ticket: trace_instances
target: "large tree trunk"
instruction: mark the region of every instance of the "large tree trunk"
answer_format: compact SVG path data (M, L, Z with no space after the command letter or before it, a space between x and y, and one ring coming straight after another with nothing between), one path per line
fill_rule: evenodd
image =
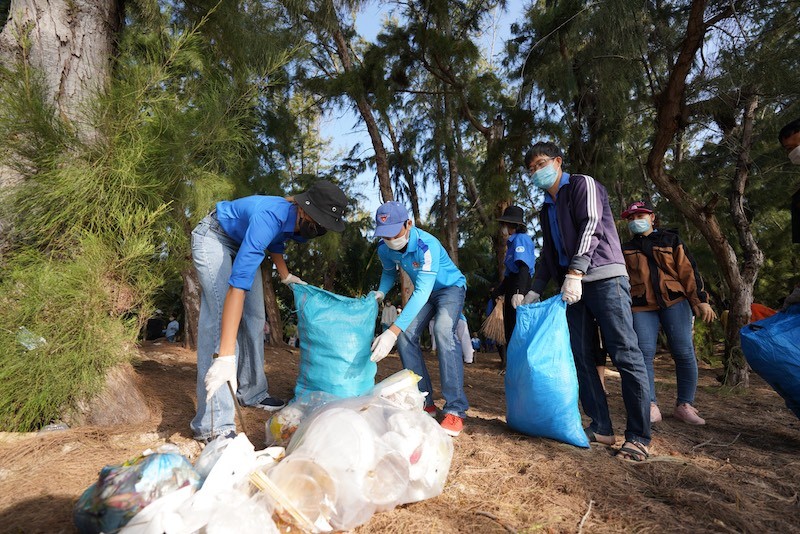
M273 282L273 278L272 274L273 266L271 259L267 256L261 265L262 281L265 305L265 309L271 332L270 341L270 346L281 346L285 345L283 338L283 326Z
M742 207L744 189L747 179L747 165L741 162L749 162L749 152L750 134L747 127L743 128L743 141L747 140L748 146L740 150L736 174L733 179L732 206L733 221L736 226L746 258L750 255L750 266L745 266L744 273L739 270L737 254L724 233L714 212L717 201L714 197L708 204L702 205L683 188L677 180L666 172L664 156L685 124L688 113L686 105L687 79L708 29L719 21L732 15L732 9L721 12L708 21L704 20L706 0L693 0L691 7L686 32L666 86L661 94L655 96L656 108L656 128L646 167L648 175L659 190L700 231L708 243L718 263L732 299L726 335L725 381L729 385L747 384L747 368L741 353L739 330L749 319L749 309L752 302L753 285L763 257L754 240ZM748 120L746 111L745 122L750 121L749 129L752 130L752 116Z
M10 69L23 62L43 76L48 103L52 104L57 113L77 130L86 141L94 138L94 131L84 114L95 95L105 87L114 53L117 34L122 24L122 0L11 0L8 19L0 35L0 66ZM0 163L0 190L19 184L23 177L18 171ZM10 222L0 219L0 254L6 248Z
M66 120L81 134L90 140L95 133L89 120L89 108L94 97L105 89L116 50L116 39L123 22L123 0L11 0L9 19L0 36L0 61L8 68L20 61L25 61L42 74L49 100L61 117ZM31 43L26 47L21 44L22 35Z

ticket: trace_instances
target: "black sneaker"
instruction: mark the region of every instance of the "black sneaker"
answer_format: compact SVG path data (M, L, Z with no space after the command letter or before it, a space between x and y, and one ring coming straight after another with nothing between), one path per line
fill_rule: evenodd
M202 444L206 445L213 441L218 437L223 436L227 439L234 439L237 435L234 430L231 430L226 433L214 435L206 438L194 437L194 439Z
M279 410L283 408L287 403L283 400L275 397L267 396L267 397L254 406L254 407L262 409L270 412Z

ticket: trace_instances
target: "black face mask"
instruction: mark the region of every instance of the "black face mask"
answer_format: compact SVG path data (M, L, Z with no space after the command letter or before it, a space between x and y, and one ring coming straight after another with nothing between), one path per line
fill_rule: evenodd
M299 225L299 232L301 236L305 239L312 239L324 235L327 231L325 228L311 221L305 219L301 219Z

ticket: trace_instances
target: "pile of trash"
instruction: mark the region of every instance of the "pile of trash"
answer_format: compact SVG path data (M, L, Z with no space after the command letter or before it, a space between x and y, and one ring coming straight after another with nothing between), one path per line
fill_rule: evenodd
M274 446L257 452L244 433L232 438L220 437L208 444L193 465L170 444L118 466L106 466L101 472L97 482L88 488L75 506L74 519L80 533L119 532L124 534L255 532L279 533L278 527L287 524L309 533L350 530L368 521L374 513L437 496L442 492L452 460L453 440L423 411L424 395L416 388L420 377L405 369L376 385L368 395L340 400L327 395L310 395L295 401L267 422L267 434L276 442L288 442L286 447Z

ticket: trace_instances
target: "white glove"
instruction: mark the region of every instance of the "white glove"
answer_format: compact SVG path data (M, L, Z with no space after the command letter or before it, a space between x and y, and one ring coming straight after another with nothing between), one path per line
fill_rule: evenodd
M524 305L540 302L540 295L532 290L527 293L521 303Z
M712 307L707 303L701 303L696 306L692 309L697 317L707 323L717 318L717 316Z
M511 298L511 302L512 308L516 309L518 306L524 302L524 297L522 294L516 293L518 294L514 294Z
M379 291L375 291L374 294L374 296L377 302L382 302L385 296L383 292Z
M205 383L207 394L207 399L210 399L225 382L230 382L234 392L237 390L235 355L229 355L227 356L219 356L215 358L205 377Z
M281 280L282 284L290 285L296 283L303 285L309 285L304 281L298 277L292 274L288 274L286 278Z
M394 346L397 340L397 336L389 329L388 329L375 338L371 346L371 351L370 360L373 362L377 362L386 357Z
M582 296L582 287L581 276L567 274L561 289L562 296L562 300L569 304L573 304L579 301Z

